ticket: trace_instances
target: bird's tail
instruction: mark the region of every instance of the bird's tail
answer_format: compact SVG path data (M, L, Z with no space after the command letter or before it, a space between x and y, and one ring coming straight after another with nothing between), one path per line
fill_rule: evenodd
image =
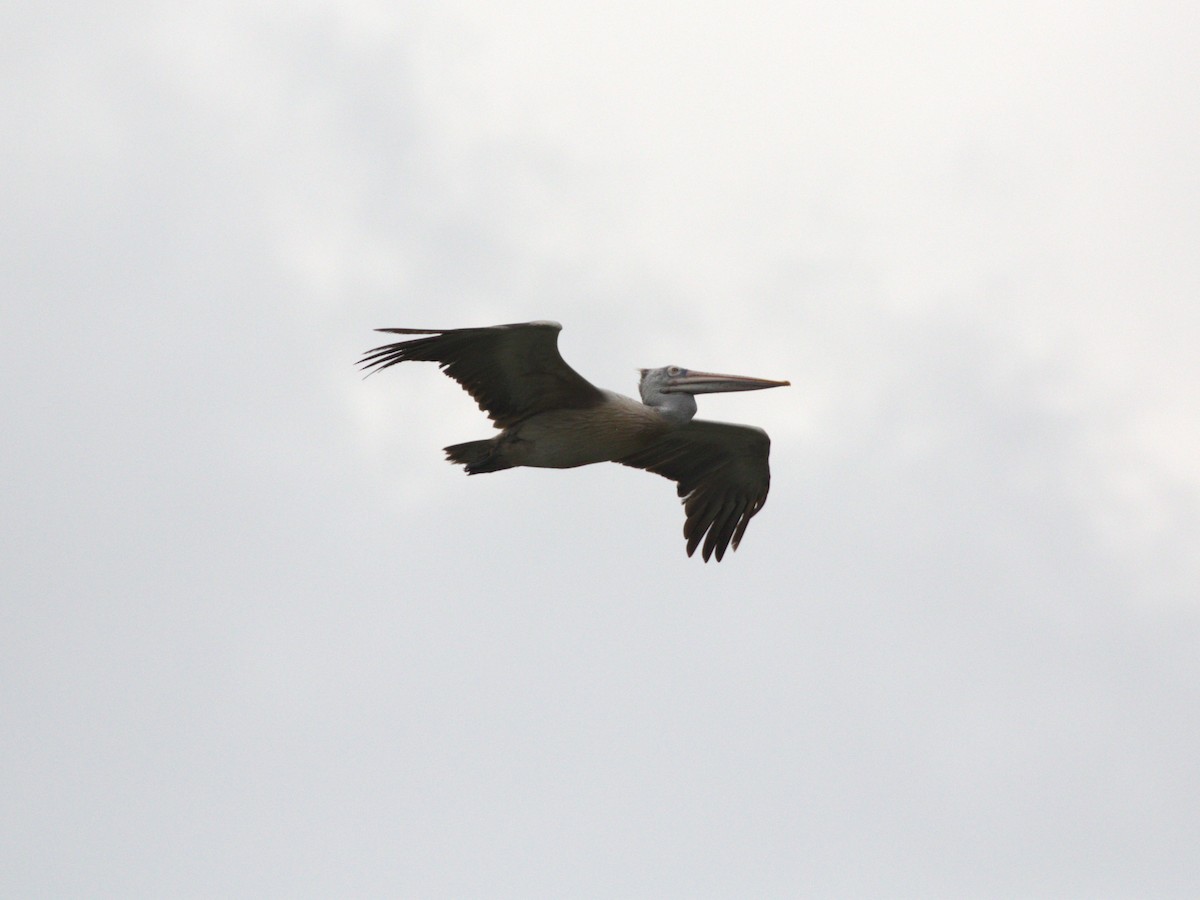
M467 442L445 447L446 458L452 463L463 465L469 475L492 472L512 467L512 464L500 458L498 443L493 439Z

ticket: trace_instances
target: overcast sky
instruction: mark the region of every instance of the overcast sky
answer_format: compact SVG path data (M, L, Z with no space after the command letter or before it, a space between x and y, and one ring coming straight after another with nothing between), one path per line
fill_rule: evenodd
M0 537L0 893L14 897L230 898L435 897L1195 898L1200 888L1200 11L1184 3L278 2L151 3L33 3L8 13L0 67L2 523ZM537 319L561 320L563 356L598 385L635 394L637 367L671 364L791 380L791 389L701 399L701 416L762 425L772 435L772 495L738 551L719 565L686 558L673 484L617 465L468 477L442 460L442 445L489 435L488 420L434 365L403 365L364 382L353 364L381 326L462 327Z

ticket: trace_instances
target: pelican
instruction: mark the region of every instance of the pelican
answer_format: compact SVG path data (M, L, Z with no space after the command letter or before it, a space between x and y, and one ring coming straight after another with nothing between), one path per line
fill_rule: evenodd
M702 557L720 561L730 544L736 550L752 517L764 506L769 486L769 437L757 427L693 419L697 410L695 394L755 390L786 386L789 382L694 371L674 365L640 370L640 401L593 386L565 362L556 347L561 325L550 320L488 327L441 330L381 327L380 333L427 336L386 344L368 351L358 363L369 375L404 361L432 361L464 388L501 431L494 437L444 447L447 459L471 475L518 467L568 468L608 461L649 471L675 481L685 509L684 535L689 558L703 542Z

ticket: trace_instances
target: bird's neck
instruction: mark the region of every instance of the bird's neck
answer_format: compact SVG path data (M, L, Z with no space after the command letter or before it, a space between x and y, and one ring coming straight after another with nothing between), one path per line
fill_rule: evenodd
M697 403L694 396L688 393L661 393L656 392L642 395L643 403L658 411L663 417L677 424L683 424L691 420L697 412Z

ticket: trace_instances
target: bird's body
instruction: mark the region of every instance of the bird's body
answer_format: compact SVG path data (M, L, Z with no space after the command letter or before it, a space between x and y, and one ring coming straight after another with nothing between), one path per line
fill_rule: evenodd
M408 360L435 361L476 399L502 433L494 437L445 447L448 459L475 475L513 467L568 468L609 461L652 471L676 481L688 515L684 531L690 556L703 539L703 557L721 559L731 540L735 550L749 521L765 502L769 483L769 438L760 428L692 419L696 410L695 393L769 388L789 383L694 372L675 366L642 370L641 401L594 387L568 366L557 352L557 322L532 323L440 331L394 328L379 331L409 335L432 335L381 346L369 352L360 363L371 372Z
M603 400L594 406L579 409L567 408L536 413L529 418L507 428L499 435L486 443L494 447L492 470L517 466L548 468L568 468L616 460L642 449L669 430L670 424L662 415L650 407L615 392L603 391Z

